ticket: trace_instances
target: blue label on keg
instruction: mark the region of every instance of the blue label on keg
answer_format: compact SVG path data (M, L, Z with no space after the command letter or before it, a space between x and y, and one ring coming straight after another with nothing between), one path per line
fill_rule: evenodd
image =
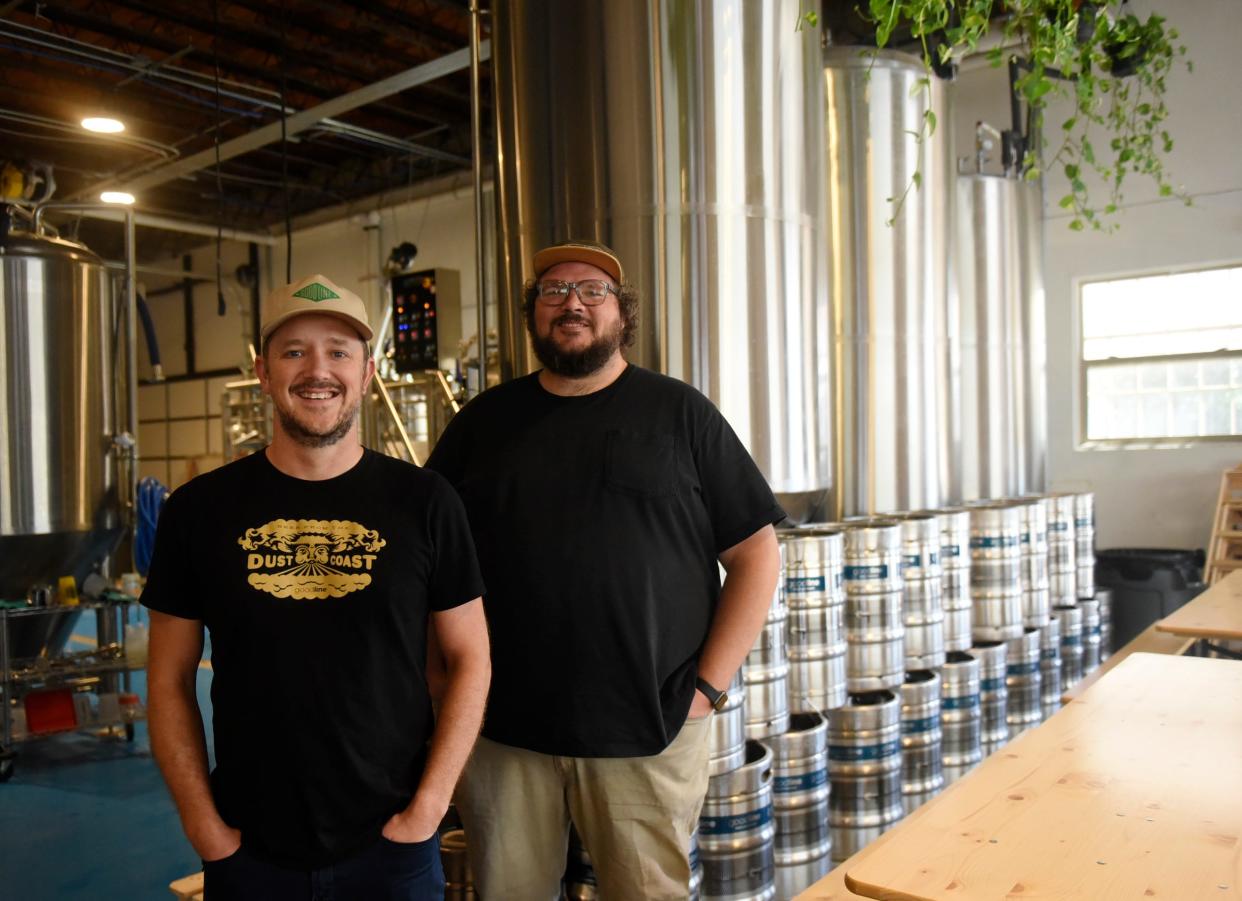
M1061 646L1079 646L1082 642L1081 636L1064 636L1061 641Z
M1098 637L1102 636L1102 627L1098 625L1092 627L1091 634Z
M1051 532L1065 532L1069 531L1069 523L1066 521L1051 521L1048 525L1048 530Z
M801 577L786 577L786 591L791 594L798 594L821 593L825 590L827 580L822 576L805 576Z
M936 565L939 561L939 557L937 552L931 551L928 555L928 559L929 565Z
M979 549L1012 547L1018 545L1018 536L992 536L972 537L970 540L970 547Z
M1041 660L1051 660L1060 658L1057 648L1045 648L1041 650Z
M990 678L981 680L981 692L994 692L1004 688L1005 683L1003 678Z
M940 728L940 717L938 713L930 717L918 719L902 720L902 734L908 735L928 732Z
M1020 536L1020 543L1023 545L1029 545L1031 540L1029 532L1023 532Z
M917 554L915 555L907 555L903 557L903 570L920 567L922 564L922 556Z
M836 589L841 589L843 585L843 576L842 572L838 571L835 575L834 583Z
M868 760L876 760L900 754L900 741L894 741L878 745L854 746L841 746L829 745L829 760L852 762Z
M1017 676L1028 675L1038 672L1038 662L1030 662L1028 663L1010 664L1007 669L1008 676Z
M775 776L773 782L773 791L777 793L791 793L803 790L813 789L826 784L828 780L826 768L803 774L788 776Z
M1090 528L1092 524L1092 520L1089 518L1075 518L1074 523L1076 528Z
M943 557L961 557L961 549L960 545L954 544L943 545L941 549Z
M965 696L949 697L947 696L942 699L942 708L950 710L966 710L978 707L980 706L980 696L976 694Z
M756 830L771 821L772 809L770 804L759 809L731 816L701 816L699 823L699 835L729 835Z
M846 581L858 581L883 580L889 578L889 567L885 564L878 565L844 566L844 577Z

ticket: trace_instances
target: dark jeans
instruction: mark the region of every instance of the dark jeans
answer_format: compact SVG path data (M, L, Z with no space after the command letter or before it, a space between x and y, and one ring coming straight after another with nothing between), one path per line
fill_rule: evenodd
M445 887L437 834L424 842L400 845L383 838L369 848L341 862L313 870L298 870L281 867L256 859L243 848L224 860L204 863L204 901L443 901Z

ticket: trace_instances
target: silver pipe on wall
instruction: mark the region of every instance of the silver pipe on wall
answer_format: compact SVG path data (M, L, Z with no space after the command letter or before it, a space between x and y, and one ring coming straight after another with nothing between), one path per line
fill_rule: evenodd
M570 237L600 240L617 250L640 297L640 329L628 359L694 384L719 406L793 516L803 519L820 503L829 485L827 395L830 358L825 280L822 276L822 67L817 29L797 30L798 0L653 0L641 4L583 0L511 0L494 8L492 33L496 123L497 289L504 379L535 369L521 313L520 292L534 249Z
M482 13L476 0L470 0L470 72L471 100L472 165L476 260L476 275L479 390L487 388L487 335L486 298L484 288L484 221L482 180L483 154L481 140L480 51L479 28Z

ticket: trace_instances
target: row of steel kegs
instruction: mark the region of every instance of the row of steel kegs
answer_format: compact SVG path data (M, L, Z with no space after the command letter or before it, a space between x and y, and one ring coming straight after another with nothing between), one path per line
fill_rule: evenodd
M1093 582L1093 497L1088 493L972 501L962 506L780 529L783 576L762 632L729 691L729 707L714 716L710 785L700 824L696 854L703 871L695 879L703 898L758 899L792 898L996 750L1059 709L1061 695L1107 654L1108 604L1106 592L1095 593Z

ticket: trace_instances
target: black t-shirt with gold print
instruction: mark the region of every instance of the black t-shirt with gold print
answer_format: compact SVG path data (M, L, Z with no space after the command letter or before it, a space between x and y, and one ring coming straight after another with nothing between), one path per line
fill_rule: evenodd
M151 609L204 622L212 640L212 694L216 765L211 777L213 794L224 820L241 831L247 850L274 862L314 868L344 858L377 840L385 820L408 804L418 784L433 723L425 671L428 616L479 597L483 587L462 503L441 476L368 450L354 467L336 478L310 482L282 474L260 452L194 479L171 496L162 513L143 603Z

